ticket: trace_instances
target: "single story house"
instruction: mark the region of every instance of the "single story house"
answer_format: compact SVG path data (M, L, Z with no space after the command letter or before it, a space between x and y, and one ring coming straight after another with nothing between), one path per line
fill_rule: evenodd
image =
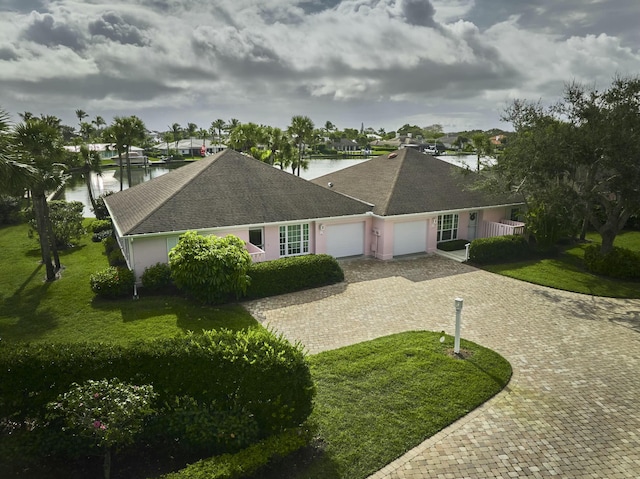
M114 143L88 143L86 145L90 152L97 151L101 159L114 159L118 157L118 152ZM139 156L144 154L144 149L136 146L130 146L130 154ZM64 150L74 153L79 153L82 145L68 145L70 146L64 146Z
M215 143L207 139L197 138L193 137L191 138L183 139L178 141L176 146L176 142L172 141L167 144L166 142L158 143L156 147L162 155L167 155L177 151L178 155L198 157L199 156L208 156L219 152L227 148L225 144Z
M474 173L411 149L403 150L375 158L346 169L309 181L232 150L226 150L129 189L106 197L105 202L112 218L117 239L129 266L139 279L146 267L168 260L168 253L177 243L180 235L189 230L221 236L233 234L244 240L254 262L313 253L325 253L338 257L365 255L386 259L410 253L433 252L441 241L512 233L523 224L508 224L512 213L521 203L509 198L491 199L481 192L468 189Z

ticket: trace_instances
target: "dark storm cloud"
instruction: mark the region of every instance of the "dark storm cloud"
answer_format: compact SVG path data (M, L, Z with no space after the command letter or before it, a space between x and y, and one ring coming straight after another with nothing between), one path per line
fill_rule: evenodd
M48 14L41 15L34 12L32 15L32 23L23 31L23 37L36 43L50 47L61 46L65 46L70 48L75 51L81 51L84 47L84 40L81 33L72 29L69 25L62 23L56 21L52 15Z
M38 12L48 11L45 5L49 2L42 0L4 0L0 2L0 9L5 10L16 12L27 13L34 11L40 11Z
M17 58L19 58L17 54L12 48L8 47L0 47L0 60L5 61L14 61L19 59Z
M432 27L436 25L434 19L435 9L428 0L402 0L401 6L403 14L407 23L419 26Z
M312 14L321 12L335 7L340 4L343 0L308 0L300 2L300 7L308 14Z
M466 18L483 29L515 15L519 16L519 24L525 29L531 29L551 31L566 38L575 35L597 34L604 33L622 38L624 43L637 49L637 44L632 39L638 39L638 20L640 13L640 7L637 0L608 0L600 2L586 2L582 0L564 0L560 2L553 2L546 0L532 0L525 2L518 2L511 0L486 0L476 3Z
M93 35L100 35L117 42L124 44L129 44L143 46L148 43L140 30L137 26L131 24L123 19L118 13L112 11L103 13L99 19L89 23L89 32Z
M43 79L37 82L32 82L21 80L4 81L5 92L10 93L14 91L29 95L34 95L46 90L48 98L63 97L67 96L87 100L99 100L107 98L134 102L151 100L167 96L182 91L182 89L164 84L161 80L155 80L151 77L143 78L121 78L103 74L93 74L74 78L63 78L65 77Z

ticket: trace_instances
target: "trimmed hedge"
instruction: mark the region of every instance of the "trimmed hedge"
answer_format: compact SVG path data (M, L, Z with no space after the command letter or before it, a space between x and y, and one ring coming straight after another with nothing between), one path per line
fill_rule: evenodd
M207 331L200 335L191 334L185 337L133 343L127 346L92 343L4 345L0 346L0 418L22 424L28 420L43 420L47 403L55 400L58 395L67 391L73 382L82 383L89 379L116 378L134 384L151 384L158 395L156 406L175 404L177 398L187 397L201 405L214 406L218 411L240 411L252 416L257 426L257 437L265 437L302 424L311 412L315 390L306 358L299 344L292 345L283 338L264 330L235 331Z
M282 458L306 446L310 440L309 434L299 429L291 429L277 435L272 436L235 454L225 454L201 460L188 466L180 471L161 476L162 479L237 479L252 475L267 465L274 458Z
M90 282L91 290L100 297L111 299L118 298L133 294L133 289L135 281L135 277L132 271L125 267L117 267L111 266L95 273L90 276Z
M516 261L525 259L531 256L531 250L527 241L523 236L517 235L502 236L476 239L472 241L469 251L469 258L471 262L479 264L485 264Z
M588 271L595 274L626 280L640 280L640 253L627 249L616 247L611 251L605 255L600 254L600 245L590 245L585 248L584 259L585 265Z
M246 296L253 299L266 297L288 293L340 282L344 280L344 272L334 257L324 254L307 255L285 258L252 264L248 272L251 282L247 290Z

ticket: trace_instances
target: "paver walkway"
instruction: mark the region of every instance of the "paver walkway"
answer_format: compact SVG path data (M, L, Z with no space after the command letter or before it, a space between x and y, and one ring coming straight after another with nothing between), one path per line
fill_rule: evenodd
M464 298L462 337L493 349L509 360L513 368L513 377L507 388L485 404L415 448L373 475L373 479L550 477L575 478L640 478L640 301L598 298L550 289L495 275L437 256L422 256L389 262L361 259L343 262L347 281L342 284L248 303L247 307L258 320L285 334L291 340L299 340L313 353L352 344L401 331L425 329L453 333L455 320L454 297Z

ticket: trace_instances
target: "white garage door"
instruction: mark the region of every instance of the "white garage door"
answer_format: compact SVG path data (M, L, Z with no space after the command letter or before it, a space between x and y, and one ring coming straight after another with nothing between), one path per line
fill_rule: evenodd
M427 228L426 221L419 222L397 223L394 226L394 238L393 255L396 256L414 253L425 252L427 247Z
M327 225L324 233L326 236L327 253L335 257L344 257L364 254L364 222L359 223L335 225Z

